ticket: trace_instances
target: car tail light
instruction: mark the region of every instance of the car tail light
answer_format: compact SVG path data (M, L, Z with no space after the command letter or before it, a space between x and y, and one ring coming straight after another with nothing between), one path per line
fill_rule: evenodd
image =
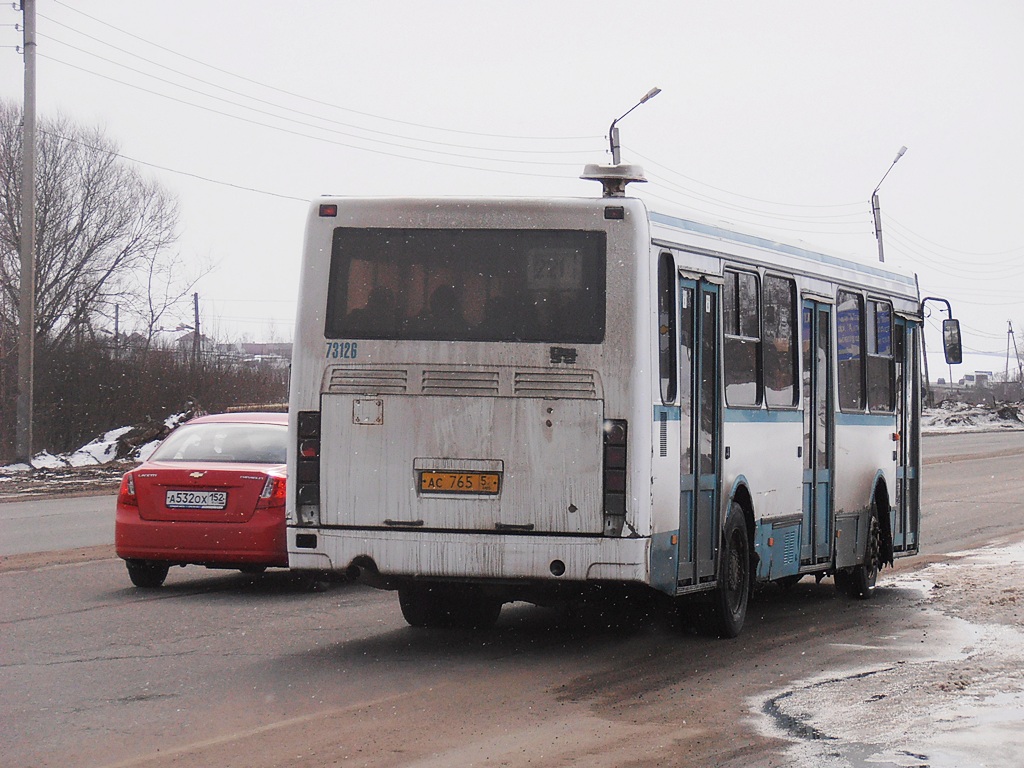
M257 505L260 508L281 507L285 505L286 497L286 481L284 477L272 475L267 477L267 479Z
M627 447L628 426L626 420L605 420L603 427L604 434L603 445L604 531L604 535L611 537L620 537L625 522L626 506Z
M129 506L138 506L138 501L135 488L134 475L130 472L123 475L118 497L118 504Z
M298 413L297 428L297 445L296 476L294 480L297 522L300 525L316 525L319 519L320 481L321 415L319 411L302 411Z

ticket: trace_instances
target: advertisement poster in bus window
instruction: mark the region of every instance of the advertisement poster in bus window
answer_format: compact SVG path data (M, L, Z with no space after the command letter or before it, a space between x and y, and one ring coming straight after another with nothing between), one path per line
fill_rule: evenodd
M859 297L841 292L839 296L839 303L836 314L838 347L837 354L839 361L847 361L859 358L861 354L860 309Z

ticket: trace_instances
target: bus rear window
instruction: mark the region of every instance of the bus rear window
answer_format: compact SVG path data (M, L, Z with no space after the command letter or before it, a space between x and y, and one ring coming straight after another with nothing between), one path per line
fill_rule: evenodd
M463 229L337 228L334 233L325 328L326 338L467 341L602 343L605 333L606 235L598 231Z

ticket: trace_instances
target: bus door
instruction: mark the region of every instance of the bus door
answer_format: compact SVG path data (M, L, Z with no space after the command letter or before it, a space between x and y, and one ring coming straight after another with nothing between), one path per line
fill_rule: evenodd
M920 326L896 316L895 321L896 414L899 439L897 446L897 480L893 534L894 550L899 551L916 550L918 546L919 522L919 481L920 452L916 416L920 412L919 365Z
M682 587L714 579L719 524L717 520L719 447L718 312L719 287L706 282L680 278L679 364L681 465L680 532L678 544L678 585Z
M832 309L830 305L805 298L802 310L803 388L803 409L804 437L802 449L803 459L803 519L801 549L801 565L810 565L831 560L832 436L833 422L831 323Z

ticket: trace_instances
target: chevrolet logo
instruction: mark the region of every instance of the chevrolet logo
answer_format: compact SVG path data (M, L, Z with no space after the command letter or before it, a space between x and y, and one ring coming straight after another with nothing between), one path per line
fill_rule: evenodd
M193 478L199 478L204 476L205 472L199 471L193 471L195 472L191 472L189 476Z

